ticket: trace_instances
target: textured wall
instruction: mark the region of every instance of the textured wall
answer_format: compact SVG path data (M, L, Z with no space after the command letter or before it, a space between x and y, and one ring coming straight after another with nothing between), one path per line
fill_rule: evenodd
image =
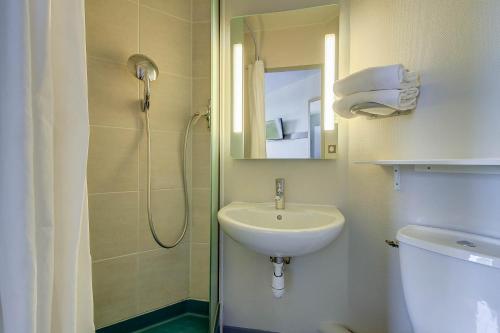
M209 40L204 29L209 13L209 0L176 1L132 0L86 0L86 9L90 120L91 130L88 177L94 296L96 325L99 327L191 297L206 299L208 284L208 216L206 212L208 199L207 182L209 162L205 155L207 136L201 132L193 136L193 160L197 163L193 170L193 223L182 243L173 250L160 249L153 241L147 224L146 205L146 165L144 119L138 100L142 95L142 85L126 70L126 60L132 53L143 53L154 59L160 70L158 80L153 83L151 115L152 137L152 207L158 231L162 240L172 242L182 229L184 204L181 177L181 148L184 130L191 113L206 103L204 93L209 91L207 50Z
M370 66L401 63L421 73L422 88L417 110L412 115L380 120L353 119L349 121L349 207L347 214L350 227L350 324L356 333L412 333L403 297L397 251L385 246L384 239L393 239L398 228L408 224L417 224L437 226L496 236L500 235L499 217L500 177L491 175L431 174L416 173L409 168L404 168L401 177L401 192L394 192L392 188L392 169L375 166L355 165L353 161L367 159L493 157L500 154L500 114L496 109L500 78L499 22L500 2L493 0L476 1L472 0L352 0L350 10L351 52L350 63L352 72Z
M222 245L222 292L224 325L246 327L257 329L290 333L316 332L322 321L344 321L347 316L347 265L348 233L346 229L335 242L320 252L311 255L293 258L291 265L287 267L286 278L287 295L278 301L272 297L271 287L272 267L267 256L258 254L240 245L224 235ZM346 204L345 180L347 156L347 127L341 126L339 134L339 144L340 158L336 161L322 161L234 160L230 157L230 104L227 98L222 101L223 115L221 154L221 183L222 205L235 201L264 202L272 202L275 194L275 178L282 177L286 180L285 190L287 202L297 202L327 204L336 204L342 211ZM223 59L230 59L229 35L225 39L223 34L228 32L232 1L225 1L222 32L226 45L222 44L223 56L222 64L229 64ZM223 94L227 97L228 85L231 81L227 67L223 67ZM250 5L250 0L246 2L249 8L256 8ZM274 10L280 8L277 1ZM237 0L238 5L243 5L241 0Z
M223 143L224 204L233 200L268 201L272 199L274 177L283 176L288 180L288 201L336 203L347 217L348 243L348 298L349 326L357 333L412 333L402 292L397 251L386 246L384 240L393 238L399 228L410 223L444 227L500 237L499 177L494 175L450 174L422 174L403 167L401 192L392 191L392 169L377 166L357 165L352 161L366 159L499 157L500 150L499 113L496 108L500 86L500 43L499 2L495 0L351 0L350 8L343 7L343 14L350 13L350 25L339 27L350 32L350 71L372 66L402 63L422 74L422 92L417 110L409 116L378 120L355 119L341 122L341 132L348 133L348 152L344 151L336 162L318 162L233 161L229 158L227 137ZM315 288L323 285L326 294L336 286L325 283L326 279L334 277L345 258L336 257L335 245L319 254L297 259L291 266L292 286L290 298L279 301L272 300L268 290L270 270L264 256L254 254L224 237L224 313L226 325L252 325L260 329L308 332L315 332L315 316L327 307L332 311L322 314L332 320L342 320L336 311L337 299L331 295L317 303ZM244 11L256 6L247 2L238 9ZM347 174L347 184L341 185ZM347 161L348 171L343 168Z
M411 116L391 119L381 122L369 122L366 130L382 128L376 135L366 135L363 142L356 142L354 149L362 149L365 157L371 156L379 158L411 158L494 156L500 155L500 146L492 143L500 141L500 132L497 125L500 120L500 113L493 110L498 101L496 93L500 84L500 50L497 46L500 42L499 32L500 24L497 19L500 9L500 2L492 0L475 1L471 0L426 0L418 1L384 0L368 1L352 0L351 5L351 70L356 71L369 66L401 63L421 73L423 85L417 112Z

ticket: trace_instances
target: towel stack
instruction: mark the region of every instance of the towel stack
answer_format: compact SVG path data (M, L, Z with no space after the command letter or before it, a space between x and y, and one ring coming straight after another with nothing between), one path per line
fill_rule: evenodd
M417 98L419 94L419 78L417 73L408 71L401 65L391 65L388 66L368 68L350 75L343 79L335 82L334 87L334 92L337 98L333 106L335 112L345 118L352 118L358 115L356 111L351 110L357 106L368 103L376 103L382 106L379 108L372 108L361 110L365 113L370 113L376 115L389 115L397 111L404 111L416 109Z

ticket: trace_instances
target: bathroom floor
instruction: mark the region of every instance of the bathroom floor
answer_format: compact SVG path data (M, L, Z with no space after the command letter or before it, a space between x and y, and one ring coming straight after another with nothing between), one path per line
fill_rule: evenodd
M209 321L207 316L200 315L188 313L151 326L145 328L134 332L135 333L207 333L208 331Z

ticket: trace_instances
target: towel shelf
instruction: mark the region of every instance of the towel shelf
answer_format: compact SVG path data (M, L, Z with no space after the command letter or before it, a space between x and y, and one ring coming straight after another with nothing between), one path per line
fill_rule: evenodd
M362 160L354 161L355 164L369 164L385 166L402 165L407 165L411 166L418 165L443 166L475 166L479 167L490 166L500 166L500 158L479 158L475 159L424 159L402 160Z
M358 104L354 106L350 109L351 113L359 114L368 117L368 119L379 119L392 117L404 115L408 115L414 110L407 110L403 111L392 108L382 104L371 102L364 103ZM366 112L362 110L374 109L372 108L381 108L394 110L394 112L388 115L380 115Z
M500 158L486 158L484 159L444 159L410 160L370 160L354 161L355 164L367 164L376 165L384 167L392 167L393 171L394 190L399 191L401 186L401 172L400 168L403 166L413 167L414 171L426 173L447 173L470 174L479 174L500 175Z

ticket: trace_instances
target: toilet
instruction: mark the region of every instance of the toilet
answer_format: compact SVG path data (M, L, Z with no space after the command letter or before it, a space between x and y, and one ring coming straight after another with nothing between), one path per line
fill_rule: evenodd
M318 332L319 333L352 333L352 332L343 326L339 324L332 322L325 322L320 325Z
M397 237L399 244L402 281L406 303L411 322L415 333L500 333L500 240L492 238L448 230L414 225L409 225L399 230Z

